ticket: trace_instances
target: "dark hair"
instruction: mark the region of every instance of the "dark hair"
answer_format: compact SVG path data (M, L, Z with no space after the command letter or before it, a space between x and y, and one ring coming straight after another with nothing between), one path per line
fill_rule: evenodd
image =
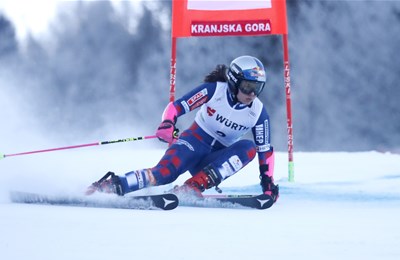
M226 74L227 66L223 64L218 64L215 69L211 72L204 78L204 82L210 83L219 81L222 82L227 82Z

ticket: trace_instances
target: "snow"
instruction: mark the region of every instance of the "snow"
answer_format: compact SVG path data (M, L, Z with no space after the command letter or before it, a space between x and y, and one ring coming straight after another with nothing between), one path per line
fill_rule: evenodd
M276 158L276 179L281 191L278 203L268 210L218 209L179 207L173 211L108 209L16 204L9 202L8 195L9 190L20 190L53 194L79 192L107 171L114 170L120 174L133 169L152 166L164 152L159 149L136 151L126 144L6 158L0 161L0 170L2 177L0 184L0 251L3 259L156 259L400 259L400 188L400 154L369 152L295 153L295 183L287 182L287 153L278 152ZM225 193L258 193L258 168L255 161L220 186ZM182 183L188 175L184 174L174 184ZM173 186L169 185L155 190L164 190Z

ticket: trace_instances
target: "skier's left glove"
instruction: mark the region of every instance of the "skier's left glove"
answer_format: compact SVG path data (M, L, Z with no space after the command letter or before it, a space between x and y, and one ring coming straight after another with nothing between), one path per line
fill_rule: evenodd
M279 185L275 185L272 178L268 176L263 173L261 173L260 176L260 184L262 188L263 193L269 195L273 198L275 204L279 197Z
M159 126L156 132L156 136L157 136L159 140L170 144L174 143L178 137L179 133L179 129L177 128L176 127L174 122L168 119L163 121L162 122Z

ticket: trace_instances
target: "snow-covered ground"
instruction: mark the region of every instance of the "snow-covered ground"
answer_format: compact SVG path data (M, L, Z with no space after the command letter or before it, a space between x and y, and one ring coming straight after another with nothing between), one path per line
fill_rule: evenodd
M15 204L9 202L8 195L9 190L21 190L46 193L78 193L108 170L113 170L120 174L131 169L152 166L162 154L162 150L131 150L128 145L92 148L7 158L0 161L1 180L0 185L0 254L2 259L69 259L269 259L400 259L400 154L370 152L348 153L295 153L295 183L287 182L287 153L277 153L276 178L282 193L278 203L268 210L214 209L179 207L172 211L107 209ZM253 163L220 186L225 193L236 192L240 189L245 193L259 193L257 164ZM181 184L188 175L184 175L175 182ZM159 187L163 190L170 187Z

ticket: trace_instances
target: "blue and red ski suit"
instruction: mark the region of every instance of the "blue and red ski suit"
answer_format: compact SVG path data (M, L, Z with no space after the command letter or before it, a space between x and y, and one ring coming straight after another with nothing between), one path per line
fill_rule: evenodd
M257 153L262 174L267 174L273 181L273 166L274 160L273 151L270 141L270 127L269 116L262 102L257 97L249 106L237 102L228 89L228 82L214 82L202 84L175 101L168 105L174 109L178 118L183 115L199 108L193 124L181 134L177 140L167 149L164 155L156 166L142 171L151 171L152 175L151 179L146 179L146 175L138 176L138 171L127 173L126 178L123 182L126 193L152 185L163 185L173 182L184 172L189 171L193 176L206 167L212 167L219 175L221 181L237 172L254 159ZM241 138L251 130L253 136L253 140ZM136 178L131 186L129 179L134 177Z

